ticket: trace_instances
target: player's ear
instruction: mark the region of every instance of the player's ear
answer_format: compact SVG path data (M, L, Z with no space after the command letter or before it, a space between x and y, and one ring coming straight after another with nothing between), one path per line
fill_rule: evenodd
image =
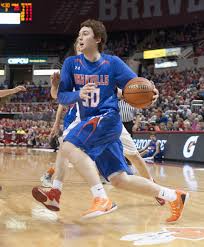
M97 37L99 38L96 38L96 42L98 45L101 41L101 38Z

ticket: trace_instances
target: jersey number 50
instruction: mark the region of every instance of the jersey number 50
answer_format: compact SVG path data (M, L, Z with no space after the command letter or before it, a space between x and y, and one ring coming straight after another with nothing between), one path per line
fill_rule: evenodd
M98 103L99 105L100 97L100 88L97 88L94 90L95 91L89 94L91 97L91 99L87 99L82 102L83 106L88 107L97 107Z

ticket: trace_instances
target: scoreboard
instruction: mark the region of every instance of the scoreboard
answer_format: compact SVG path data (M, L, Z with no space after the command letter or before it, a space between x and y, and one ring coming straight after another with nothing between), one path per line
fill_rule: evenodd
M4 1L0 0L0 14L10 14L11 17L13 13L14 14L20 13L20 23L28 23L32 22L33 18L33 9L32 0L29 1L25 0L13 0L9 1L9 0Z

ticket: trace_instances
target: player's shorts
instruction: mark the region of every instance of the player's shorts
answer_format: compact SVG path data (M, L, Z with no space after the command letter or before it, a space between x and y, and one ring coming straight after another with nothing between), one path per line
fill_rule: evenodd
M80 119L78 119L76 120L71 123L68 124L70 125L67 124L68 127L65 128L65 125L64 128L63 132L62 137L61 135L58 139L60 145L63 143L64 139L68 134L70 130L76 126L80 121Z
M122 129L122 125L119 114L114 111L107 113L88 118L79 122L73 122L69 127L70 130L64 139L64 141L68 141L80 148L90 156L94 160L102 153L107 146L115 141L119 139Z
M133 140L131 136L124 126L124 124L122 128L122 132L120 138L120 139L122 143L124 152L124 155L133 155L138 154L139 156L139 153Z
M133 173L131 169L128 165L123 154L123 148L122 144L120 140L118 140L111 144L103 151L99 157L97 157L95 161L96 163L97 168L102 176L108 181L111 176L112 175L117 174L121 172L125 172L130 175L133 175Z
M70 129L68 133L64 139L64 141L68 141L88 154L96 163L97 167L101 174L107 179L112 173L124 171L128 173L128 174L132 174L127 164L123 155L123 148L121 143L119 139L122 129L122 125L119 114L115 112L111 112L113 113L104 114L89 118L73 124L77 124L74 127L70 125L69 128Z
M66 129L65 128L62 135L63 141L66 136L67 136L71 129L72 129L82 121L79 119L78 119L74 121L70 124L69 125Z

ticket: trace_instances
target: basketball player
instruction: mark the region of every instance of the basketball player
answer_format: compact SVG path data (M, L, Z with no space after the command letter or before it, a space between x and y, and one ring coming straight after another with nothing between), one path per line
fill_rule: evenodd
M88 182L95 194L92 207L83 214L84 218L98 216L114 210L115 206L99 187L100 181L94 165L96 160L97 168L104 177L114 186L122 189L155 197L157 196L169 202L172 212L171 217L167 219L167 222L177 221L181 216L186 201L189 193L160 186L142 177L134 176L130 176L131 172L128 167L123 155L122 145L119 139L122 129L122 125L119 114L117 97L115 87L123 89L129 80L134 79L137 75L121 60L115 56L106 55L102 53L107 37L105 27L101 22L93 20L87 20L81 24L81 28L79 32L79 40L80 48L83 54L66 59L63 65L60 84L58 91L58 100L60 104L68 104L79 103L81 121L74 127L70 131L64 139L62 146L62 153L63 157L68 159ZM33 188L33 195L36 199L48 207L58 207L61 192L57 189L52 189L46 192L38 188Z
M147 167L145 162L140 155L131 136L123 125L122 132L120 138L123 146L124 152L125 157L134 165L139 172L140 175L144 177L153 181L153 179ZM68 107L67 112L64 118L64 128L63 137L65 137L70 128L67 128L76 117L75 121L80 121L79 115L76 116L76 108L72 105ZM59 104L56 115L56 119L51 132L51 136L57 136L60 126L60 122L63 112L63 106ZM57 95L60 77L59 73L54 73L51 77L51 95L55 100L57 97ZM41 176L42 185L46 187L52 187L51 178L55 171L55 167L50 167L42 177ZM74 45L74 49L76 54L81 54L79 45L77 39ZM155 93L152 104L154 104L158 97L158 91L155 87L154 91ZM156 199L160 205L164 205L166 201L160 198L156 197ZM122 90L118 88L117 93L118 98L122 98ZM58 180L58 175L56 174L56 180ZM59 166L62 167L64 164ZM64 169L65 168L59 168Z
M162 156L160 147L160 143L157 139L155 134L153 133L151 133L150 136L150 140L151 140L143 149L139 150L140 154L143 158L154 159L159 159L163 158L160 156Z

